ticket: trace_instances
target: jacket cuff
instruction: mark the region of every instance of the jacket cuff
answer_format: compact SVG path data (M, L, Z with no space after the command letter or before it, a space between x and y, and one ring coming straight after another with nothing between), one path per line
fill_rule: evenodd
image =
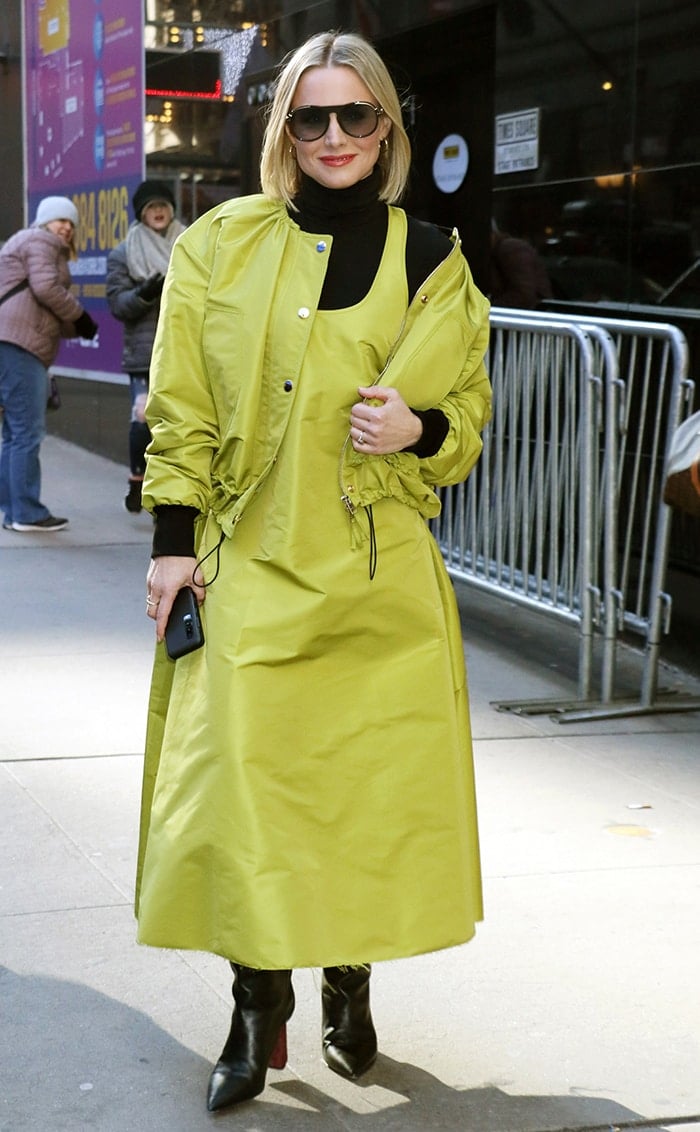
M152 546L152 557L170 556L195 557L194 536L194 523L199 513L198 508L175 504L157 505L154 510L154 530Z
M426 410L412 409L410 410L420 419L423 426L423 432L419 440L413 445L404 449L422 459L431 457L437 454L444 442L449 431L449 421L441 410L434 408Z

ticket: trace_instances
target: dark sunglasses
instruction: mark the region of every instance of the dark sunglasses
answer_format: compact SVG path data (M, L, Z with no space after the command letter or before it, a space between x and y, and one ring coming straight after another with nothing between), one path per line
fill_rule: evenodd
M355 138L364 138L374 133L378 126L380 116L384 114L383 108L363 100L340 105L318 106L309 105L298 107L290 111L286 117L290 129L295 138L300 141L314 141L322 137L329 128L331 114L335 113L339 126L346 135Z

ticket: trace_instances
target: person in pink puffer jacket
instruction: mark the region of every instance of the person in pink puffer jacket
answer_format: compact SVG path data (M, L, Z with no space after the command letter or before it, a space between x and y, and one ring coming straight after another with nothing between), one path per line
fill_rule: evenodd
M44 435L49 366L54 362L62 337L93 338L99 328L70 290L69 258L75 258L74 237L78 219L77 209L69 198L57 196L41 199L33 225L14 234L0 250L0 404L3 408L2 443L0 450L0 508L4 512L3 529L17 531L58 531L67 526L68 520L54 516L40 500L41 478L39 450Z

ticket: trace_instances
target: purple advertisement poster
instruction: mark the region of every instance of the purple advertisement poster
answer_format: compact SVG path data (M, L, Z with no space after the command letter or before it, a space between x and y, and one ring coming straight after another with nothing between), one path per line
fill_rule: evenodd
M100 326L95 340L65 339L54 368L57 373L112 379L121 372L121 325L110 315L105 296L106 261L109 251L125 238L131 217L130 204L134 189L143 178L144 89L143 0L24 0L26 155L28 214L30 224L40 198L50 195L70 196L78 209L79 223L76 237L78 260L70 264L76 295Z

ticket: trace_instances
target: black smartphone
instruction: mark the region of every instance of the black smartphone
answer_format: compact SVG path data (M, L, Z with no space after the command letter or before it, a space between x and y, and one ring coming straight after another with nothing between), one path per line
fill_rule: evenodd
M201 647L204 643L204 636L197 598L193 590L187 586L180 589L174 601L165 630L165 642L168 656L174 660Z

